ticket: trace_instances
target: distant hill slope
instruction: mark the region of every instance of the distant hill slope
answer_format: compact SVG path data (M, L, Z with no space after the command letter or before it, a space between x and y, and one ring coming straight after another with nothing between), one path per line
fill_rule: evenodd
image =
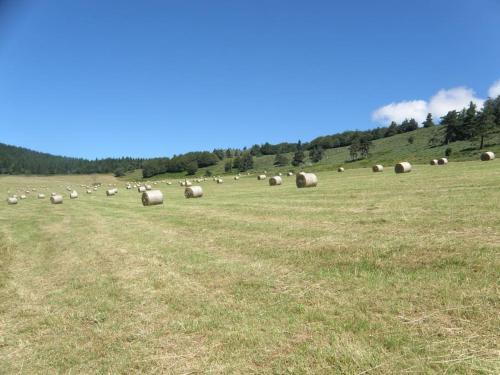
M417 130L380 139L374 141L368 158L350 162L348 146L324 150L324 158L319 163L311 163L307 157L304 166L296 167L289 165L281 167L274 167L275 155L270 155L254 157L254 168L249 172L260 172L266 170L271 174L285 171L306 169L310 171L333 170L341 166L348 168L366 167L378 163L386 165L390 165L403 160L407 160L413 163L428 163L431 158L443 157L448 146L452 149L451 161L461 161L477 159L482 151L478 149L478 142L462 141L435 147L429 146L429 140L439 132L444 131L440 125L432 128L421 128ZM95 173L114 173L118 170L127 171L134 171L125 174L124 178L130 180L137 180L142 179L141 167L144 160L130 158L91 160L58 156L0 143L0 174L72 174ZM195 175L202 176L208 170L217 175L224 175L224 164L230 159L223 159L215 165L199 169ZM485 148L500 154L500 135L489 138ZM163 174L155 176L149 179L176 178L186 176L185 172ZM293 153L283 154L292 161ZM413 144L408 142L409 137L413 137ZM233 170L230 174L238 173Z
M142 166L142 159L122 158L117 159L111 158L96 160L89 160L78 158L59 156L35 151L25 148L0 143L0 174L37 174L41 175L56 174L77 174L100 173L109 173L114 172L121 168L123 172L133 170Z
M374 141L368 158L355 161L349 161L349 147L342 147L325 150L323 159L317 163L311 163L308 159L304 166L296 167L289 165L280 168L273 165L275 155L270 155L254 157L254 168L251 172L261 172L265 170L270 174L292 170L297 171L302 169L312 171L334 170L341 166L347 169L352 168L368 167L374 164L380 164L391 166L400 161L406 160L416 164L424 164L435 158L445 157L445 151L448 147L453 150L449 160L456 161L477 160L482 152L487 149L500 154L500 136L492 137L487 142L484 150L479 150L477 142L462 141L434 147L429 145L429 140L434 136L443 131L443 127L437 126L430 128L423 128L410 132L396 135ZM199 169L196 175L201 177L208 169L215 175L234 174L238 172L224 173L224 163L230 159L225 159L213 166ZM152 177L150 180L155 180L169 178L177 178L185 176L185 173L167 173ZM141 170L137 170L123 177L130 180L142 180ZM290 161L294 155L290 153L286 155ZM413 137L413 143L409 144L408 138Z

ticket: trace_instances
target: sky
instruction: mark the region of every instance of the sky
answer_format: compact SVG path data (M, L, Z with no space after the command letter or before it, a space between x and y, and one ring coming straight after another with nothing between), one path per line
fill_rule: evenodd
M500 94L500 0L352 0L348 1L258 0L0 0L0 142L60 155L90 158L129 156L138 157L169 156L190 151L249 146L253 144L308 141L318 136L356 129L367 129L412 117L422 121L428 111L439 117L451 109L460 109L472 100L480 106L485 98Z

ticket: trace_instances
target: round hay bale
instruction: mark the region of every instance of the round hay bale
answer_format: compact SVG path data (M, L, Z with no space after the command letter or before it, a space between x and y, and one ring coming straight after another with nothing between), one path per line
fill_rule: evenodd
M406 173L411 172L412 168L412 165L408 162L402 162L395 165L395 173Z
M106 196L114 196L116 193L117 195L118 189L114 188L106 190Z
M127 185L126 188L128 190L132 189L132 186L131 185Z
M143 192L142 197L142 202L143 206L147 206L163 204L163 195L161 191L159 190L149 190L151 191L147 191Z
M239 176L234 176L234 180L239 180Z
M448 164L448 159L446 158L440 158L438 161L438 165L444 165Z
M315 174L311 173L307 173L301 172L296 175L296 185L298 188L315 187L317 186L318 182L317 176Z
M56 196L54 195L59 195L55 192L52 192L51 195L51 197Z
M185 183L185 185L183 186L187 187L191 187L192 186L192 182L188 180L186 180Z
M146 185L145 186L146 191L151 191L152 190L152 186L148 184Z
M87 190L86 191L87 194L92 194L92 190L89 189Z
M223 179L219 178L217 180L216 178L216 182L219 184L222 184L223 183Z
M375 165L372 167L372 171L375 172L383 172L384 168L383 165Z
M281 185L282 183L282 178L279 176L274 176L269 179L269 185L272 186Z
M264 174L260 175L258 175L257 178L259 180L264 180L268 177Z
M184 194L186 198L199 198L203 196L203 190L201 186L192 186L186 188Z
M63 196L58 194L51 196L50 200L52 204L62 204L63 202Z
M431 166L438 165L438 160L436 159L432 159L430 162L430 164Z
M481 155L481 160L484 161L489 161L495 159L495 154L493 152L489 151L485 152Z
M144 186L140 186L137 188L138 192L142 193L146 191L146 187Z
M7 200L8 205L13 205L18 203L18 199L14 197L8 197Z
M44 199L45 198L45 194L41 193L40 193L37 195L38 199Z
M78 198L78 194L74 189L70 194L70 199L74 199Z
M281 172L277 174L279 175L277 176L280 176L281 178L282 174Z
M20 196L20 198L21 200L26 199L26 194L25 196L24 194Z
M293 172L288 172L287 175L288 177L293 176Z
M337 171L339 172L343 172L346 170L342 167L339 167Z

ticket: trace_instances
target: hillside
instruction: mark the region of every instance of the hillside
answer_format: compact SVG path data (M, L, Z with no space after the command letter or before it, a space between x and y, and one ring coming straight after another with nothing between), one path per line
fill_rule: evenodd
M273 163L276 155L269 155L254 157L254 168L250 172L268 171L270 174L292 170L305 169L309 171L319 171L336 170L340 165L347 169L365 167L375 164L392 165L402 160L406 160L416 164L426 164L432 159L445 156L445 151L448 147L452 149L452 153L449 159L455 161L477 160L482 151L478 149L478 142L464 141L453 142L448 145L430 146L428 141L433 137L444 130L440 125L432 128L421 128L417 130L373 141L369 156L365 159L354 161L349 161L349 147L342 147L325 150L323 159L317 163L311 163L308 159L303 167L294 167L290 165L283 167L275 167ZM224 164L229 159L225 159L213 166L199 169L196 175L200 176L209 170L215 175L233 174L237 172L224 173ZM498 134L486 142L485 148L500 154L500 138ZM149 180L183 177L187 174L183 173L166 173L149 178ZM137 170L124 176L125 180L142 180L141 170ZM284 154L290 161L293 157L293 153ZM414 138L413 145L408 142L409 136Z
M39 175L64 174L112 173L120 169L125 172L142 166L142 159L125 158L110 158L94 160L54 155L31 150L23 147L19 147L0 143L0 174L24 174L28 175L32 174Z

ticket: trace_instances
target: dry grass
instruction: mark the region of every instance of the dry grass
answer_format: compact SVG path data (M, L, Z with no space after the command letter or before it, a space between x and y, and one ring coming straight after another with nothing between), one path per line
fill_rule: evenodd
M500 371L498 293L500 230L500 169L497 162L450 163L446 168L416 165L411 174L373 173L368 169L348 170L344 173L317 173L321 183L316 189L297 189L292 178L284 179L282 186L270 187L251 177L222 184L204 183L204 199L185 200L182 187L162 185L165 205L143 208L138 192L123 189L112 199L106 198L104 189L55 206L33 194L16 206L0 205L0 373L337 373L446 373L451 374L496 373ZM0 177L0 192L23 186L49 186L48 192L72 184L115 181L110 177L83 176L42 178Z

